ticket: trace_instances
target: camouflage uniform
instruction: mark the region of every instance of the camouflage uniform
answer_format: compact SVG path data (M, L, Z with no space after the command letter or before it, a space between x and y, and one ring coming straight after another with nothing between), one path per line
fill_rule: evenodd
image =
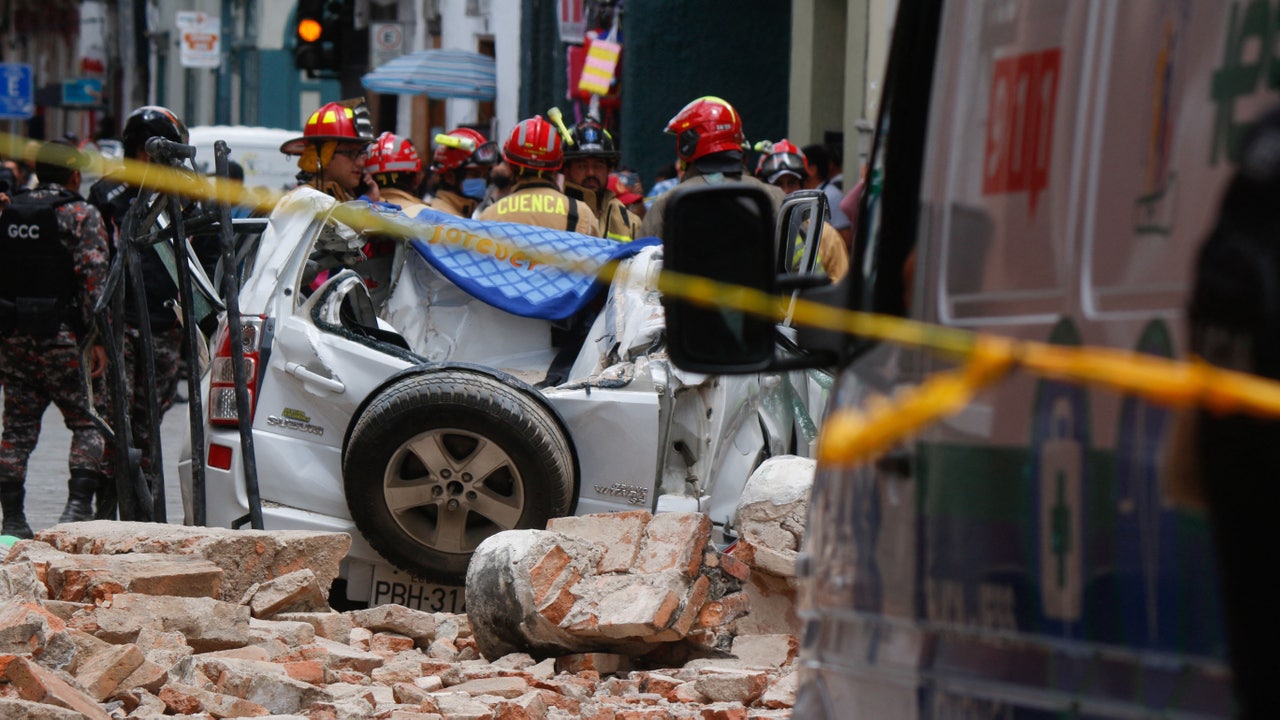
M108 251L106 231L100 213L85 201L75 200L55 208L59 241L71 256L78 294L75 307L53 336L39 336L16 331L0 332L0 384L4 385L3 438L0 442L0 486L10 498L17 497L16 507L6 501L6 521L14 513L21 515L21 494L27 471L27 462L37 440L44 411L52 401L59 409L72 436L68 465L73 476L78 474L99 475L105 439L91 420L82 374L80 354L77 346L78 332L92 326L92 307L101 294L108 270ZM32 198L47 198L57 195L63 188L48 183L32 191Z

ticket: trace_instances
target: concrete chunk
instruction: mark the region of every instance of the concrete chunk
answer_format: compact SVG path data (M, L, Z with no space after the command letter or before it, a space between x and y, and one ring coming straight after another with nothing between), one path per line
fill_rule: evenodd
M33 654L33 658L46 667L74 674L84 660L102 650L112 647L112 645L76 628L69 627L50 636L45 645L39 652Z
M64 621L46 610L37 602L9 599L0 601L0 654L26 654L37 653L46 646L53 636L64 631L67 627Z
M102 708L95 699L54 671L45 668L23 657L14 657L5 668L5 674L24 700L59 706L81 714L90 720L108 720L109 716Z
M590 541L603 551L595 570L599 574L628 571L634 565L646 525L654 518L648 511L634 511L553 518L547 523L547 530Z
M133 643L110 647L91 656L81 664L75 675L77 681L84 690L97 701L102 702L112 695L120 684L143 664L145 659L142 651Z
M156 663L144 659L141 665L119 683L112 697L119 697L123 694L142 688L150 693L157 693L168 679L168 669Z
M765 691L769 679L767 673L744 671L729 671L703 672L694 682L697 690L713 702L732 702L750 705Z
M278 613L272 620L287 622L303 622L312 626L316 636L321 637L344 644L348 642L352 628L352 619L346 614L329 611L330 612Z
M385 664L385 658L374 653L361 651L319 636L313 643L298 650L302 658L318 660L327 667L336 670L352 670L367 675L374 669Z
M328 588L338 575L339 565L350 549L351 537L345 533L296 531L266 531L103 520L59 525L37 532L37 539L67 553L111 555L129 553L159 553L169 555L190 555L208 560L222 569L224 574L219 599L237 603L253 583L266 581L306 567L313 571L321 588Z
M216 718L251 717L272 714L270 710L254 702L193 686L172 683L162 688L159 694L160 698L170 710L176 713L189 714L204 712Z
M474 697L482 695L492 695L505 698L514 698L524 694L529 690L529 685L524 679L517 677L493 677L472 680L453 686L449 689L455 692L464 692Z
M40 574L38 574L34 565L28 561L20 561L0 566L0 598L13 598L32 601L48 599L48 592Z
M66 555L49 563L47 584L53 599L76 602L102 602L121 592L160 596L218 597L223 575L223 570L213 563L198 557L142 553L114 556Z
M703 552L710 537L711 523L706 514L673 512L656 515L645 527L643 536L633 569L640 573L651 573L673 570L679 571L691 579L697 576L701 564Z
M0 720L81 720L84 716L80 713L73 710L53 705L0 696Z
M348 614L354 627L365 628L374 632L384 631L396 633L411 638L418 644L425 647L435 639L439 622L434 614L398 605L383 605L371 608L353 611Z
M265 620L250 618L250 636L256 642L261 642L268 639L275 639L290 646L299 646L312 643L316 635L315 628L309 623L293 621Z
M134 642L145 625L164 631L181 633L187 643L197 652L211 651L243 646L249 643L249 608L208 598L157 597L125 593L113 597L111 607L100 608L95 614L98 626L97 636L112 643Z
M258 584L248 603L254 618L269 618L280 612L294 611L299 612L321 611L329 609L324 591L319 586L314 572L307 567Z
M798 654L799 644L797 636L788 634L763 634L759 635L740 635L734 638L731 653L736 657L749 665L779 667L792 663Z
M423 701L421 707L424 711L437 713L452 720L491 720L493 716L492 709L486 704L473 699L466 693L446 691L438 693L432 693L429 698Z

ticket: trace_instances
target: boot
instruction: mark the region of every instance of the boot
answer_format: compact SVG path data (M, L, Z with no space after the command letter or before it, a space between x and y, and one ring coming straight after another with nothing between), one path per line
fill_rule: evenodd
M23 484L14 481L0 480L0 508L3 512L3 522L0 528L0 534L29 539L33 537L33 533L25 518L24 509L25 490Z
M94 519L93 502L99 483L99 479L96 475L87 473L73 472L68 482L68 499L64 510L59 519L59 523L87 521Z

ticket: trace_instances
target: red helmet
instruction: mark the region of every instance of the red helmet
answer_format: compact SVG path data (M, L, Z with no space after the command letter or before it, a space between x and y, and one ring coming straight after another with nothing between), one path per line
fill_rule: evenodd
M480 132L470 128L460 128L435 136L436 146L433 155L431 170L437 173L445 172L464 167L478 167L495 165L498 160L498 152L495 144L486 140Z
M388 132L383 132L371 147L364 166L365 170L372 174L397 173L418 173L422 168L422 162L411 141Z
M564 157L562 139L554 125L539 116L518 122L503 147L503 155L507 162L513 165L537 171L561 169Z
M731 105L722 99L710 95L690 102L668 122L665 131L677 136L677 154L680 159L689 162L712 153L734 150L741 151L744 141L741 118Z
M784 139L776 143L773 143L762 157L757 167L756 177L771 183L781 172L791 172L803 179L808 176L811 172L806 158L802 151L790 141Z
M309 144L328 142L370 143L374 141L372 125L364 101L343 101L327 103L314 112L305 123L302 137L288 141L281 146L281 151L286 154L300 155Z

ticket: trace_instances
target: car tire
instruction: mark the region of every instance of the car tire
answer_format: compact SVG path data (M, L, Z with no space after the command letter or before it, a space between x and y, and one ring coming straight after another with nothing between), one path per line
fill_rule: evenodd
M462 585L473 550L483 540L501 530L543 528L548 520L571 512L575 487L573 453L552 413L528 393L483 373L454 369L404 378L385 388L368 404L353 429L344 459L344 491L353 521L371 546L395 566L425 581Z

